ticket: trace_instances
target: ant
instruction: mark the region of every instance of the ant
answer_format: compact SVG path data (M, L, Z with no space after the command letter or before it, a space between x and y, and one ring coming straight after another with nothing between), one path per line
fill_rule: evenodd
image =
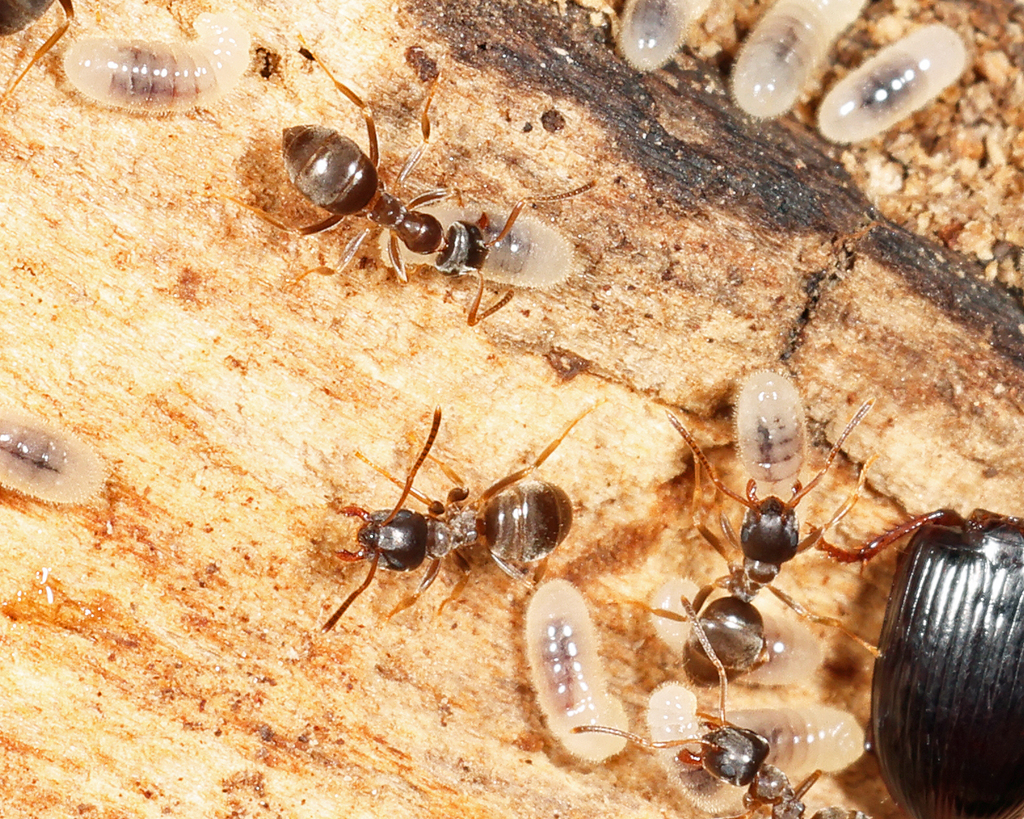
M368 103L333 75L317 55L310 53L340 93L361 110L367 127L369 155L365 154L352 139L322 125L294 126L283 131L282 146L285 168L294 186L315 205L332 214L318 223L303 227L289 226L270 215L231 197L227 197L279 229L307 236L330 229L349 216L362 216L388 231L388 261L402 282L408 281L400 245L419 256L435 255L429 264L448 277L475 273L479 284L466 321L472 327L506 305L514 295L510 288L489 307L480 310L485 277L530 286L546 286L569 274L572 264L564 264L557 278L551 276L551 263L565 239L537 221L523 220L523 233L513 232L521 213L528 204L562 201L593 188L593 182L559 194L519 199L497 231L485 212L476 222L457 220L445 229L437 217L421 209L448 197L447 190L429 190L405 202L400 195L401 187L420 159L430 138L429 107L437 88L436 79L430 89L421 116L422 143L406 158L390 193L379 173L379 147L373 115ZM366 228L351 240L343 252L338 271L320 267L319 272L340 272L351 262L372 229Z
M861 471L856 488L824 526L814 528L801 539L795 508L827 472L848 436L872 407L873 400L866 401L852 417L826 457L823 467L806 486L794 480L788 502L773 494L761 498L758 494L758 478L773 487L795 477L803 464L805 432L801 398L790 380L774 373L765 372L752 374L740 392L736 412L740 457L750 476L744 497L724 484L693 436L672 413L667 417L693 451L695 472L692 515L699 534L729 563L729 574L702 588L693 600L703 629L732 676L762 665L767 656L763 618L751 601L765 587L803 618L841 630L873 654L875 648L851 632L836 619L813 614L786 593L771 585L785 563L813 546L823 550L824 534L853 508L863 487L870 460ZM743 555L743 563L734 563L722 539L711 531L699 514L704 502L699 470L703 467L717 491L747 508L738 538L724 514L719 515L721 530L733 549ZM706 652L691 637L686 652L687 671L697 680L707 682L713 679ZM715 588L722 588L727 595L706 603ZM657 611L658 615L679 619L673 612Z
M53 4L53 0L3 0L0 4L0 36L6 36L22 30L40 18ZM52 49L68 30L75 15L71 0L59 0L66 19L35 52L29 62L22 70L0 98L0 105L7 100L33 66Z
M649 718L653 731L676 736L700 729L700 734L657 741L611 727L587 725L574 727L572 733L602 733L620 737L652 750L672 750L669 768L680 776L680 783L691 798L718 816L725 810L731 794L718 793L728 787L745 788L742 818L748 819L763 810L770 809L773 819L802 819L807 809L801 799L823 774L817 769L794 788L784 772L767 761L773 749L767 738L758 732L731 724L726 720L727 670L719 658L692 604L685 597L680 601L685 615L691 623L695 639L699 642L718 675L720 697L717 715L698 714L693 694L678 684L665 685L660 691L671 688L687 696L664 698L670 704L670 719L652 718L659 692L652 696ZM816 811L810 819L868 819L862 812L833 807Z
M440 428L441 410L435 408L430 432L404 482L400 482L357 452L357 456L403 489L393 509L370 512L356 505L338 508L341 515L360 518L364 523L357 533L358 549L337 551L336 556L344 562L371 561L368 573L362 584L353 591L325 623L322 631L331 631L357 597L370 585L379 565L397 572L417 569L427 558L431 562L416 591L397 605L388 618L411 606L435 580L443 558L451 553L464 571L469 568L460 551L477 543L484 545L497 565L512 578L521 579L520 565L542 562L568 535L573 519L572 502L562 489L548 482L525 479L543 464L575 426L595 408L591 407L571 422L559 436L546 447L532 463L492 484L472 501L463 481L442 464L438 463L455 485L444 502L433 500L412 487L415 476L429 454ZM427 507L426 515L402 507L410 495ZM464 574L449 600L459 595L469 576Z

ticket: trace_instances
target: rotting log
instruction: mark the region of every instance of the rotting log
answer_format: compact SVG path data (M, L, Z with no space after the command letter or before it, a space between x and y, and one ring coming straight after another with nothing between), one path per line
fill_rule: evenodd
M88 105L69 88L54 54L37 67L0 114L5 282L0 362L10 403L62 422L98 449L112 469L106 495L88 506L56 509L4 492L0 512L7 539L1 585L3 815L190 816L692 816L642 749L591 770L554 746L531 702L520 633L526 595L479 554L465 595L434 617L454 578L447 573L416 607L387 622L383 617L419 578L383 573L330 636L317 627L361 578L362 566L337 566L330 548L351 545L353 523L328 514L329 500L386 508L398 490L354 457L356 449L401 476L438 403L445 411L437 452L478 490L534 456L583 406L605 400L542 468L577 501L577 527L547 571L574 580L593 602L613 685L639 727L647 692L680 672L628 601L645 598L669 572L710 580L723 568L689 527L690 460L661 410L682 408L731 486L743 486L729 448L731 388L743 373L768 365L793 371L806 397L820 451L865 397L878 401L824 486L800 507L807 521L821 521L842 501L866 456L877 453L870 491L834 538L848 546L911 511L947 504L1021 512L1021 308L1008 287L985 281L976 262L887 221L836 158L872 159L871 149L842 153L823 144L796 118L759 126L738 115L721 84L729 45L715 64L683 54L671 69L643 79L627 70L609 49L603 17L570 4L564 18L548 3L309 3L233 5L254 38L254 71L218 106L183 116L150 119ZM290 188L278 158L282 127L327 121L363 139L362 120L298 48L298 33L341 75L365 92L378 118L385 169L396 168L419 139L418 116L436 62L435 137L412 181L498 204L596 179L598 187L580 198L537 209L577 241L584 270L551 293L525 292L477 329L464 324L472 286L420 271L402 286L369 249L344 276L288 281L337 257L354 228L302 239L273 230L222 198L231 194L297 224L317 218ZM809 555L780 584L823 612L847 618L868 638L877 633L891 558L861 574ZM198 4L125 2L116 8L82 7L72 37L111 33L166 40L188 37ZM784 696L845 704L865 720L870 662L840 636L824 633L829 660L822 674ZM814 789L810 805L839 804L893 816L868 759ZM979 31L977 62L1003 47L991 32L1020 22L1012 3L971 6L960 22ZM25 58L46 33L35 29L2 42L0 66ZM444 474L428 464L416 485L437 498L449 489ZM782 695L734 687L736 706L775 701ZM871 44L861 27L840 48L847 61ZM928 140L926 114L902 132Z

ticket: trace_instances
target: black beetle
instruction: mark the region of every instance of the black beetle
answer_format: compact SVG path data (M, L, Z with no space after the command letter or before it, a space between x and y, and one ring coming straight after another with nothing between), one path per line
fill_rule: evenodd
M872 724L875 748L883 778L894 799L915 819L1010 819L1024 813L1024 520L976 509L967 520L952 510L939 510L910 520L855 552L826 549L841 560L866 560L907 533L916 532L898 567L886 610L872 682Z

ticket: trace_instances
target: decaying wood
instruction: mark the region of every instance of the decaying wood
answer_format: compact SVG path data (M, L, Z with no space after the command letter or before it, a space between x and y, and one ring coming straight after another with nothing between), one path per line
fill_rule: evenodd
M98 449L112 469L105 497L83 507L55 508L2 492L0 515L7 536L1 583L0 816L692 816L641 748L595 769L575 762L552 742L532 704L520 634L527 595L479 554L465 595L435 617L455 577L446 574L413 610L383 618L419 578L383 573L330 636L317 628L364 570L335 564L330 549L352 545L353 523L329 515L329 500L387 508L398 490L354 457L356 449L401 476L438 403L445 411L437 452L477 490L529 460L583 407L604 401L542 468L577 501L577 528L547 571L574 580L592 601L613 683L639 728L647 693L680 673L629 600L643 599L669 574L716 578L723 566L690 528L688 459L662 408L682 408L732 486L744 484L731 455L728 411L737 378L757 367L783 367L797 376L820 450L866 397L877 400L824 487L800 507L806 521L824 521L854 483L858 464L876 453L869 491L834 539L849 546L910 512L945 505L1021 513L1022 309L1001 269L993 283L975 260L890 222L837 160L871 161L874 153L828 148L797 118L760 126L740 116L728 101L716 63L683 54L671 69L642 79L614 57L600 13L542 3L310 3L232 5L254 37L254 70L222 104L184 116L151 119L96 107L76 96L51 55L0 113L5 284L0 362L9 403L61 421ZM505 203L597 181L587 195L538 209L578 243L582 270L553 292L526 292L476 329L464 323L472 287L423 270L402 286L370 250L344 275L288 284L298 273L335 261L355 227L303 239L276 231L224 199L234 195L299 225L318 217L289 186L278 155L282 127L326 121L362 138L362 119L297 48L299 33L336 71L366 93L379 120L385 169L392 174L419 139L418 119L436 63L435 133L413 185L452 188L468 200ZM780 584L870 638L877 633L892 556L860 573L809 555ZM823 632L829 659L821 674L793 692L733 689L734 704L825 699L866 717L870 661L840 636ZM189 2L85 6L72 34L181 39L204 6ZM814 789L810 805L839 804L894 816L870 759ZM956 18L964 32L978 30L976 64L990 67L1002 46L992 31L1019 25L1019 9L998 3ZM2 42L0 66L24 60L46 33L34 29ZM428 464L417 486L438 498L449 489L445 475ZM845 60L872 45L861 28L840 49ZM926 114L902 132L927 140Z

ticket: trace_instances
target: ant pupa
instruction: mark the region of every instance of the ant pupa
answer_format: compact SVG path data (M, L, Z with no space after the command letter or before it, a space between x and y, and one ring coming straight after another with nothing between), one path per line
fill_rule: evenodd
M0 409L0 485L50 503L63 504L84 502L100 492L106 479L106 470L99 456L85 443L39 418L15 409L4 407Z
M573 733L571 729L581 725L605 725L620 729L627 728L627 718L621 702L608 694L604 669L598 651L597 637L583 596L568 581L558 579L542 584L532 596L527 609L525 623L525 644L534 690L550 731L570 753L590 763L600 762L621 751L626 744L623 738L600 733L586 734Z
M738 54L731 78L731 89L735 101L744 112L758 118L776 117L788 111L821 65L832 44L841 32L855 21L868 0L779 0L768 11L747 38Z
M592 182L563 193L519 199L497 230L487 222L455 221L447 228L424 208L447 197L447 190L430 190L405 202L400 194L404 183L422 156L430 137L429 107L436 88L436 82L428 94L421 117L422 143L408 156L389 192L379 173L379 148L372 110L364 100L339 80L314 56L337 90L361 110L367 127L369 155L365 154L353 140L321 124L286 128L282 140L284 163L291 182L307 199L332 214L316 224L295 228L260 210L228 197L279 229L307 236L330 229L349 216L362 216L387 231L388 262L401 281L408 281L402 247L447 276L474 274L478 277L478 290L468 313L468 324L475 325L507 304L513 296L510 290L482 311L483 280L495 274L498 281L508 280L524 286L548 286L538 268L554 263L559 265L560 281L573 265L563 265L561 259L541 258L549 244L543 240L522 241L532 235L526 230L513 234L523 209L529 204L561 201L578 195L594 187ZM358 233L343 251L338 269L320 268L320 272L336 273L345 270L370 232L370 227Z
M855 761L863 751L863 732L850 715L835 709L760 709L726 716L727 673L705 634L690 603L682 599L685 615L693 620L693 630L718 672L720 698L717 716L699 714L695 694L679 683L667 683L650 696L647 719L651 740L610 726L583 726L572 729L577 733L603 733L620 737L657 752L661 763L682 794L702 811L714 816L751 815L760 808L772 808L772 816L799 819L807 812L801 798L825 770L838 771ZM863 814L832 807L815 813L811 819L863 819ZM812 771L795 790L782 768ZM742 716L748 724L740 723L736 716Z
M148 113L168 113L209 105L235 86L248 66L250 39L248 32L230 15L203 13L193 23L199 39L189 43L165 43L103 39L78 40L68 50L63 64L70 83L86 97L107 105Z
M941 24L932 24L919 29L901 40L883 49L834 86L821 103L818 114L818 129L827 140L838 143L853 143L868 139L884 131L924 106L960 77L967 65L967 51L962 39L953 29Z
M54 0L0 0L0 36L7 36L22 30L37 20L50 8ZM0 105L11 95L31 68L55 46L68 30L75 15L72 0L59 0L65 19L40 47L35 52L27 64L8 87L0 99Z
M465 571L469 567L459 552L478 543L487 548L493 560L512 578L522 579L521 568L544 560L568 535L573 519L572 502L562 489L550 483L526 479L547 460L573 428L594 408L590 408L577 417L527 466L500 479L472 500L462 480L447 467L442 468L455 485L444 502L433 500L412 487L416 474L428 456L440 429L441 409L435 409L430 434L403 483L378 467L373 467L403 490L393 508L372 512L351 505L338 510L342 515L360 518L364 522L356 537L360 547L354 551L343 550L335 553L343 562L371 561L366 578L345 600L323 626L325 632L332 629L356 598L369 586L379 565L394 571L411 571L429 559L429 567L415 592L394 607L389 617L412 605L436 578L443 558L451 554ZM425 515L401 507L410 495L427 508ZM464 574L452 597L458 594L469 576Z
M747 668L742 670L742 682L749 685L784 686L807 680L823 661L821 641L800 621L780 616L762 606L757 612L762 618L762 631L750 630L745 616L739 617L737 642L751 644L747 650L757 655ZM680 604L681 598L692 599L700 592L695 583L683 578L673 578L663 584L652 597L650 603L652 622L656 632L665 644L698 666L690 671L702 679L708 679L711 672L703 655L691 649L690 628ZM717 621L724 620L728 625L729 605L707 616ZM741 601L726 598L739 607L742 615L750 614ZM730 678L741 671L729 667ZM672 618L663 615L666 611L677 616ZM741 647L732 655L745 653Z
M826 457L823 467L805 487L795 479L803 462L804 440L802 403L791 381L775 373L762 372L751 375L739 394L736 419L740 458L750 476L744 497L724 484L690 432L671 412L667 417L693 451L695 473L692 509L694 524L702 536L729 564L729 574L704 587L693 600L703 627L730 675L743 673L764 662L765 644L763 618L752 602L761 589L766 588L803 618L841 630L871 652L875 650L836 619L813 614L772 584L784 564L803 551L821 545L825 532L845 516L855 504L867 473L863 468L856 488L824 526L816 527L801 539L795 507L821 480L840 451L843 444L874 403L867 400L853 416ZM703 505L703 490L699 475L702 467L718 492L747 508L738 537L727 517L718 510L723 539L744 558L742 563L735 563L724 541L708 527L700 512ZM691 639L686 654L686 666L693 679L705 682L713 681L702 646ZM772 488L791 484L789 501L773 494L761 498L758 493L758 481ZM707 601L716 587L725 591L726 596ZM671 618L672 612L657 612Z
M623 56L630 65L637 70L645 72L653 71L667 63L685 39L690 29L705 13L711 5L711 0L627 0L622 13L618 34L618 45Z

